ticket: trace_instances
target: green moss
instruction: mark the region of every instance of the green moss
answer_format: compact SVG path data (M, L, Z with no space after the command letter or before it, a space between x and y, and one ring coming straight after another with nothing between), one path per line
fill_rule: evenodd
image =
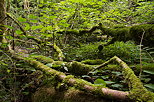
M75 87L69 87L68 90L61 91L57 90L56 91L54 87L50 85L46 85L46 86L40 88L33 94L32 99L33 99L32 102L103 102L101 101L105 102L109 102L99 97L97 97L93 95L86 92L84 92L74 88Z
M96 65L101 64L105 62L101 59L92 60L88 59L81 62L85 64Z
M52 63L54 60L48 57L40 55L30 55L30 57L31 57L44 62L45 63Z
M131 36L134 41L136 41L137 44L139 44L142 36L144 33L143 42L142 40L143 44L143 45L147 46L151 46L152 47L154 43L154 38L153 40L154 36L154 24L144 24L142 25L138 25L131 27L130 32Z
M154 71L154 63L145 63L147 64L143 64L142 67L143 71L145 68L145 70ZM139 64L137 65L135 65L136 70L139 72L141 67L141 65Z
M70 72L76 75L85 75L86 74L93 69L92 66L83 64L83 63L75 61L74 61L70 63L69 62L66 66L68 67L69 72Z
M133 69L127 68L122 68L124 69L123 72L124 75L126 79L129 83L130 93L128 97L131 99L138 101L149 102L151 101L149 100L153 100L150 102L154 101L154 93L151 92L146 89L143 85L139 78L137 78L137 77L132 70Z
M143 45L152 47L154 43L154 25L152 24L141 24L143 25L138 25L130 27L114 28L102 28L102 30L104 34L109 35L113 37L112 42L112 43L116 41L125 41L123 42L130 40L136 41L135 42L136 44L140 44L140 41L143 34L144 34L144 38L142 42Z
M54 45L54 49L57 51L59 60L63 60L65 57L63 54L63 53L59 47L55 44Z
M51 64L59 65L63 65L65 62L61 61L55 61Z

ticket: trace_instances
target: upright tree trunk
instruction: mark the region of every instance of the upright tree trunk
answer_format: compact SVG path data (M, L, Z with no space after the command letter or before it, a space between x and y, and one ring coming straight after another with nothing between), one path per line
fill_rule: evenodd
M6 13L5 4L5 0L0 0L0 42L4 43L5 42L4 39L4 35L5 29L4 25L6 24Z

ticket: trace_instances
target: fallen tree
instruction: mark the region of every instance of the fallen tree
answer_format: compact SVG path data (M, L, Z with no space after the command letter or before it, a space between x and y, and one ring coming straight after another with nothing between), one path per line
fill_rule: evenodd
M123 26L124 27L110 28L103 27L101 23L100 22L98 26L94 26L90 29L88 30L74 30L60 31L56 33L58 33L65 34L63 33L70 35L68 34L73 34L79 36L81 36L85 34L90 34L86 37L89 38L87 37L92 37L91 41L92 43L92 40L99 40L100 38L98 39L97 35L92 35L94 32L95 31L99 29L100 30L101 30L102 35L107 35L107 37L111 36L112 38L112 40L107 44L106 45L114 43L116 41L123 41L125 42L129 40L133 40L136 44L140 44L140 40L141 40L143 34L144 34L143 39L143 45L153 47L154 39L153 40L154 34L154 25L152 24L142 24L129 27Z
M74 87L75 89L83 91L87 93L92 93L90 94L96 95L100 97L107 98L107 97L110 99L126 101L132 100L136 101L140 101L153 102L154 100L154 93L151 92L146 89L141 82L139 78L137 78L137 77L129 66L116 56L112 58L108 61L101 65L102 66L96 67L99 68L105 66L111 62L114 61L118 62L118 64L122 67L121 71L122 70L124 78L128 81L129 85L130 91L126 92L115 90L110 89L106 87L94 85L84 80L75 78L74 76L70 75L66 75L63 73L55 70L47 66L31 57L25 58L16 54L11 50L11 52L16 59L23 60L32 65L36 68L42 71L49 76L50 76L55 79L57 80L55 81L61 82L66 85L69 86ZM50 60L51 62L54 60ZM36 59L36 56L35 57Z

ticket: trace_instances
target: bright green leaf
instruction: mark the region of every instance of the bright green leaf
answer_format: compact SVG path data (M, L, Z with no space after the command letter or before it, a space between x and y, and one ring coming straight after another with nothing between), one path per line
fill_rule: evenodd
M47 65L46 63L46 66L51 67L54 65L52 63L48 63Z
M106 86L106 84L104 80L102 79L96 79L94 82L95 85L104 86Z
M32 26L31 29L34 30L39 29L44 27L41 25L37 26Z
M123 85L119 84L114 84L110 86L117 88L123 87Z
M154 84L145 84L144 86L154 90Z
M154 75L154 71L144 70L143 71L143 72Z
M116 82L110 81L105 81L106 84L112 84Z
M21 34L24 33L20 30L16 30L15 33L17 34Z
M7 72L10 73L10 70L8 68Z
M18 21L22 22L26 22L26 19L21 17L20 18L19 16Z
M25 23L25 28L23 29L28 30L31 28L30 25L31 24Z
M14 29L14 27L8 25L4 25L5 27L10 29Z

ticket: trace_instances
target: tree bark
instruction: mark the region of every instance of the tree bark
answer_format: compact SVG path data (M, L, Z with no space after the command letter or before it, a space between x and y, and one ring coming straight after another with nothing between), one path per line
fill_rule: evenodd
M122 68L123 75L126 80L129 84L130 91L128 92L119 91L110 89L106 87L98 86L92 84L84 80L75 78L73 77L75 76L69 75L68 76L61 72L55 70L32 58L25 58L21 56L17 55L11 50L10 51L14 57L15 58L21 60L25 60L25 62L27 62L32 65L36 68L42 71L47 75L56 77L56 80L60 82L62 82L70 86L76 87L74 88L93 94L102 97L111 99L127 101L130 100L140 101L149 102L153 102L154 100L154 93L153 93L149 91L145 88L140 80L134 73L132 69L124 62L119 58L116 56L115 56L103 64L98 67L97 69L104 66L108 65L110 62L114 61L118 62L118 63Z
M6 29L4 26L6 23L6 11L5 4L5 0L0 0L0 42L5 43L6 43L6 41L4 37L5 33L4 33Z
M14 57L15 58L19 60L24 60L32 65L36 68L42 71L47 75L51 76L55 76L57 80L58 81L62 82L70 86L72 86L79 90L84 91L88 93L90 93L94 95L98 95L96 96L107 98L107 96L110 100L110 98L116 100L126 100L124 101L128 100L128 99L127 95L130 93L126 92L115 90L110 89L106 87L98 86L92 84L84 80L75 78L73 77L75 76L69 75L68 76L61 72L55 70L47 66L42 63L31 58L25 58L16 54L11 50L10 51Z

